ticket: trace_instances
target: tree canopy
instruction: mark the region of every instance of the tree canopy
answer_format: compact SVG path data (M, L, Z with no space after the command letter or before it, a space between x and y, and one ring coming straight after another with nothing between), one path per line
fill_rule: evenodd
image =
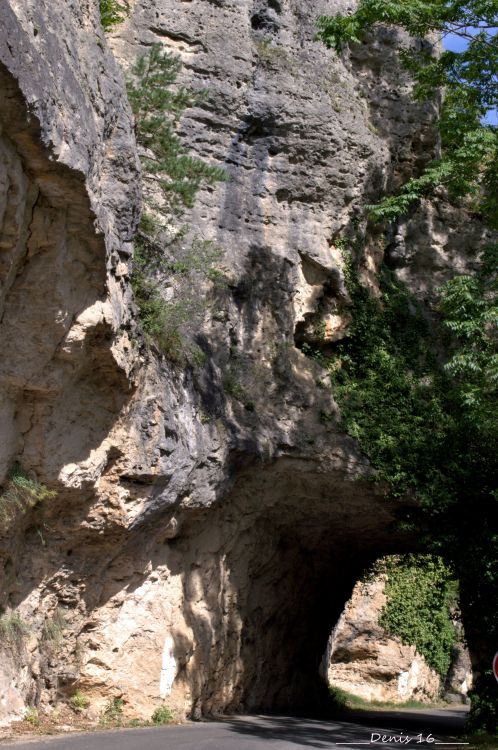
M429 99L437 89L444 88L445 96L438 123L441 139L442 157L430 163L422 175L415 175L406 183L398 194L387 198L372 210L373 218L392 220L404 214L422 196L431 195L437 185L445 186L453 200L466 200L468 206L494 227L498 229L498 128L485 117L498 109L498 0L474 0L466 3L455 0L404 0L398 3L387 0L361 0L356 11L349 15L339 14L333 17L321 17L318 22L319 36L327 46L341 52L346 44L358 42L377 25L381 24L405 30L412 37L431 37L435 46L412 45L409 38L399 45L402 63L412 72L415 83L414 98ZM465 43L460 51L442 50L437 54L437 37L443 40L450 35L461 38Z
M383 479L388 480L393 498L413 495L419 502L405 520L425 535L429 550L439 552L452 563L461 584L465 625L474 660L476 683L472 699L471 728L498 734L497 689L490 663L498 642L498 527L498 278L497 274L498 244L492 243L486 248L468 248L481 259L479 272L455 276L440 289L438 310L425 311L387 268L380 270L380 300L374 299L360 283L354 260L361 261L357 238L347 260L348 286L353 303L353 320L347 337L337 344L329 364L335 394L341 407L345 427L358 441ZM421 197L431 198L439 185L445 188L448 199L493 228L498 228L498 130L492 121L498 107L498 0L463 2L456 0L397 0L361 0L354 13L319 18L319 38L341 55L348 44L360 42L379 24L408 32L398 36L400 61L413 75L415 99L426 99L442 88L444 96L437 124L441 143L441 157L429 163L421 174L413 174L395 195L387 196L369 210L373 220L391 223L408 213ZM460 51L443 50L437 42L451 34L463 40ZM413 44L413 37L428 37L432 44Z

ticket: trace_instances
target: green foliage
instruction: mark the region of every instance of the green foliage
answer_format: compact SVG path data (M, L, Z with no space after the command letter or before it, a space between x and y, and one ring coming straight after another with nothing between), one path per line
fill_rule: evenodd
M467 750L496 750L497 742L496 736L486 733L487 734L479 733L481 734L466 735L462 737L462 741L467 743Z
M330 360L327 364L346 430L357 439L378 471L379 477L389 483L393 498L416 492L424 495L428 484L432 497L436 492L440 501L446 502L446 481L435 465L428 474L428 467L441 452L447 435L452 429L452 418L445 413L440 398L443 374L436 371L431 332L419 306L392 274L384 270L381 280L381 298L375 300L361 284L350 260L347 272L348 288L354 305L352 321L348 337L338 343Z
M138 718L133 718L126 722L126 726L129 727L134 728L139 727L148 726L148 722L145 722Z
M30 630L28 625L20 616L20 615L14 612L10 614L5 614L0 617L0 643L13 647L18 649L23 643Z
M491 669L483 676L486 680L485 688L478 691L474 687L471 693L471 713L466 725L466 730L474 734L472 748L476 746L492 750L496 750L498 733L492 728L498 726L498 703L496 699L496 680ZM475 735L479 738L483 737L481 742L475 743L476 738ZM483 731L483 727L489 729L489 734L487 731Z
M34 707L28 707L25 709L24 718L25 720L34 726L39 726L40 720L38 709Z
M43 628L43 640L55 647L60 647L63 642L63 634L68 625L65 611L58 606L51 618L47 619Z
M163 725L172 722L174 717L172 712L167 706L163 704L153 712L151 719L154 724L159 725Z
M451 34L464 38L468 44L462 52L443 51L437 58L425 47L410 47L400 50L401 60L413 75L416 84L414 96L421 100L432 97L436 89L445 88L445 99L438 124L441 135L442 158L428 165L421 176L410 179L397 194L370 208L373 219L391 221L404 214L422 197L431 195L438 185L446 186L453 201L465 198L470 208L479 213L494 227L498 227L498 128L484 123L485 114L498 108L498 88L496 84L496 71L498 67L497 0L472 0L464 3L459 0L433 0L427 3L414 0L397 3L390 0L361 0L356 11L350 15L339 14L334 17L322 17L319 21L319 37L328 45L340 51L345 43L358 43L377 23L405 29L411 36L422 37L435 32L443 36Z
M350 706L349 698L350 694L340 688L333 686L329 686L329 693L331 700L331 711L333 715L339 716L345 712Z
M19 513L25 513L34 506L47 500L55 498L57 493L48 489L46 486L29 477L18 465L14 465L11 471L6 485L4 490L0 495L0 525L5 527L9 525Z
M464 275L453 277L442 290L441 309L444 315L444 323L455 339L452 355L445 367L457 390L457 397L468 419L481 434L486 433L490 436L498 434L498 414L495 408L498 391L498 244L487 248L484 255L481 271L473 276Z
M105 708L100 717L100 723L105 726L110 724L114 726L120 726L123 721L123 713L124 699L115 697L109 700Z
M347 337L337 344L328 367L347 431L358 440L383 479L389 483L393 496L416 495L428 513L441 516L450 510L471 480L474 486L473 496L482 490L492 501L495 485L492 478L496 467L496 446L497 344L496 274L491 259L497 251L489 249L479 277L456 277L441 290L442 326L433 320L430 325L417 302L385 268L380 277L381 298L375 300L362 286L350 262L347 270L348 286L353 303L353 320ZM452 332L451 340L444 331L444 326ZM447 361L443 364L441 354L445 349Z
M87 709L90 705L90 699L82 693L80 691L76 691L69 699L69 703L72 709L78 713L83 711Z
M109 31L116 25L123 21L129 9L128 4L124 5L116 0L99 0L99 6L101 22L105 31Z
M403 643L416 646L419 653L424 656L428 664L444 679L450 666L452 647L456 640L456 633L450 615L450 606L454 591L453 573L441 558L430 555L408 555L401 557L385 558L384 570L387 575L385 591L387 600L380 619L380 624L391 634L399 637Z
M202 362L203 352L191 341L206 311L207 295L202 298L200 291L207 281L213 287L223 283L223 275L216 266L220 259L220 251L209 241L194 240L186 247L181 245L188 228L177 228L174 220L193 205L197 191L203 185L226 179L225 171L187 154L176 132L179 120L185 109L196 104L202 96L176 84L182 63L178 57L162 50L160 45L154 45L148 53L137 60L128 83L128 95L135 117L136 137L141 150L141 158L144 171L144 200L148 210L143 213L135 246L132 285L144 332L170 361L179 364ZM170 292L168 298L164 292L167 284Z
M413 37L423 37L432 32L436 31L446 34L451 33L467 39L471 43L475 38L470 29L479 27L484 35L479 41L479 47L487 40L492 29L496 27L496 19L498 8L496 0L472 0L464 2L460 0L431 0L424 2L417 0L406 0L402 3L391 0L361 0L357 9L353 14L345 16L340 13L334 17L320 17L319 22L320 38L339 52L345 43L362 41L366 30L379 23L404 28ZM472 81L476 71L462 71L462 76L467 80Z
M136 142L142 147L142 162L145 180L161 190L167 210L180 212L182 207L192 207L196 193L202 184L211 184L227 178L223 169L209 165L203 160L189 156L176 132L179 120L185 109L198 103L202 97L202 93L197 93L176 84L182 61L178 56L162 50L161 45L155 44L147 54L139 58L133 67L127 88L129 100L135 117Z

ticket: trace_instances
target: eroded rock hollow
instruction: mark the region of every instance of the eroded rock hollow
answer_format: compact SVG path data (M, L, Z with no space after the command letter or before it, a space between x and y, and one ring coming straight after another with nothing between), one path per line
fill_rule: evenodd
M322 688L318 669L331 630L362 569L378 556L411 549L417 542L392 531L393 511L355 442L341 431L337 407L322 383L323 369L296 346L313 338L311 323L320 307L328 340L340 339L348 325L348 296L337 237L353 223L358 209L432 156L437 145L431 124L436 106L411 103L409 82L395 60L393 34L382 32L346 61L314 42L316 16L342 8L340 2L296 0L132 0L129 15L110 37L103 34L95 0L72 0L56 8L45 0L0 0L1 254L0 481L5 487L14 464L57 494L19 515L0 531L2 613L30 624L17 645L1 642L0 717L18 716L25 705L52 706L78 689L89 695L96 716L110 698L123 697L128 713L146 717L165 700L179 715L317 704ZM130 288L130 259L140 208L140 171L123 74L151 44L158 43L182 56L184 82L208 94L181 122L181 135L191 152L226 170L228 181L201 191L189 218L192 233L219 246L228 283L216 305L207 306L198 339L207 361L200 370L175 365L143 343ZM460 259L466 230L449 242L440 216L422 211L393 238L391 250L406 281L421 295L429 295ZM371 237L367 274L373 275L382 250ZM46 637L63 610L63 640Z

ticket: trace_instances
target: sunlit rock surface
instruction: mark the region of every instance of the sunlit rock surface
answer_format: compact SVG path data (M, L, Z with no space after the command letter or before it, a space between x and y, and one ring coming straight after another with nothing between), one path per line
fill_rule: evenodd
M13 463L58 492L57 498L30 510L0 532L3 577L0 604L6 618L15 613L29 625L29 634L16 645L3 640L0 714L5 720L28 704L51 708L78 689L91 699L90 713L96 717L109 699L121 697L127 715L148 717L164 701L180 716L230 710L318 706L326 688L317 673L330 631L363 568L382 554L410 550L414 541L392 531L393 512L364 455L341 430L332 393L323 387L325 372L295 346L313 340L314 319L320 308L329 342L344 336L350 317L339 237L353 225L359 209L434 155L433 106L411 104L409 83L396 62L394 35L384 32L343 61L314 41L316 15L342 8L339 3L301 0L133 0L129 18L106 39L99 24L97 1L78 0L55 6L43 0L0 0L0 149L0 344L0 479L5 487ZM189 219L191 235L216 242L228 284L207 311L197 339L207 358L203 368L177 367L144 345L131 299L128 267L140 205L140 175L122 72L157 41L183 57L183 82L208 92L201 106L185 113L181 134L192 153L226 169L228 181L201 192ZM431 225L422 211L418 233L405 228L391 248L411 285L418 290L418 241L430 248ZM367 277L372 281L381 252L376 238L369 238ZM63 610L63 637L56 643L45 635Z

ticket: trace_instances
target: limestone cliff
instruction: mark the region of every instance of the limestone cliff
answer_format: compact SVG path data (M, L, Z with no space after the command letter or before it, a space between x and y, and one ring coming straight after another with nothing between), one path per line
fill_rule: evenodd
M333 0L133 0L129 16L110 39L102 34L96 0L72 0L55 9L45 0L0 0L1 254L0 482L5 486L14 463L58 493L56 498L34 507L1 532L2 583L0 605L5 616L18 615L30 628L21 645L3 644L0 713L6 719L30 703L50 707L79 689L89 696L95 716L111 697L123 697L128 714L147 716L164 700L180 715L314 702L319 664L332 627L364 566L382 554L410 549L414 541L391 532L392 511L364 456L340 428L332 394L321 387L324 372L295 346L309 335L309 322L321 301L330 340L342 336L348 321L348 301L337 237L354 222L359 208L432 156L436 145L431 123L435 107L411 103L409 82L396 63L394 34L384 32L343 61L314 41L316 16L343 7ZM198 339L208 361L202 369L179 368L146 346L138 328L129 283L131 245L140 209L140 174L122 71L155 41L182 55L185 82L208 93L202 105L187 112L181 124L182 136L193 152L226 169L229 181L202 192L188 220L196 234L220 246L228 284L215 310L208 307ZM451 267L458 252L437 229L440 218L423 212L392 241L391 251L414 288L424 294ZM64 612L63 640L56 649L45 633L60 609ZM437 237L438 267L430 270L420 254ZM372 276L381 251L372 237L367 275ZM239 384L228 393L227 376Z

